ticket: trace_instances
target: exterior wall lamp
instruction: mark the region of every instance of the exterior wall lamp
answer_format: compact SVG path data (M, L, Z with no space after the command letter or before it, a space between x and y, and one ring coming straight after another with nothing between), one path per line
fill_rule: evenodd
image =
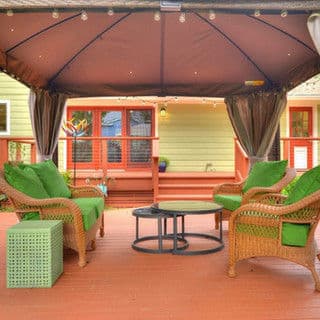
M167 113L167 111L165 107L162 107L160 110L160 116L162 117L166 117Z

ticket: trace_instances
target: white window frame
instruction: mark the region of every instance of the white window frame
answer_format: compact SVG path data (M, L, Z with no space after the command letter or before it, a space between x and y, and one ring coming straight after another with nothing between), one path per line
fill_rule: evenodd
M10 100L1 100L0 98L0 103L1 105L4 104L6 105L6 124L7 130L5 131L1 131L0 129L0 136L3 135L10 135L10 109L11 111L10 106Z

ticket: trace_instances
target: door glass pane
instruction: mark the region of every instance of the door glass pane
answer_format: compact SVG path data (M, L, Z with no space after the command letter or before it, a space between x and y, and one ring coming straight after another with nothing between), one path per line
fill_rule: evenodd
M0 103L0 131L2 132L6 132L7 130L7 104L5 103Z
M305 111L296 111L292 112L292 136L295 137L308 137L309 135L309 112Z
M101 137L116 137L122 135L122 111L107 111L101 113ZM107 161L111 163L117 163L122 162L122 140L109 140L102 143L106 143Z
M73 111L72 115L74 127L78 129L74 131L76 137L88 137L92 136L92 111ZM80 163L92 162L92 140L79 140L74 139L72 142L72 161L75 162L82 162ZM77 127L83 120L87 120L87 128L84 130L81 129L81 125Z
M152 110L130 110L128 120L129 118L129 135L137 137L151 136L152 124ZM130 140L129 143L129 160L131 163L138 162L142 162L147 163L151 162L151 140Z

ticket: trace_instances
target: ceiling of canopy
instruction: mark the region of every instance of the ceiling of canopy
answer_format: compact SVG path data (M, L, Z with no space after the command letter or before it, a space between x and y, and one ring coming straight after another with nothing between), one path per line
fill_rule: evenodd
M251 91L283 86L291 88L320 72L320 59L307 29L307 20L312 11L304 7L294 10L289 9L287 15L279 9L261 7L260 12L253 10L254 7L221 7L185 6L187 2L181 4L179 11L159 11L159 1L145 1L145 6L133 6L141 1L100 1L100 6L93 6L94 1L74 1L77 5L72 6L73 1L44 1L41 7L36 5L37 1L23 1L23 6L18 6L19 1L0 1L0 68L29 86L47 88L77 96L198 96L221 97L233 94L247 93ZM263 86L245 85L246 81L261 81L265 81ZM199 1L202 5L210 1ZM306 4L313 1L299 1ZM53 15L53 8L59 9ZM217 1L223 4L230 1Z

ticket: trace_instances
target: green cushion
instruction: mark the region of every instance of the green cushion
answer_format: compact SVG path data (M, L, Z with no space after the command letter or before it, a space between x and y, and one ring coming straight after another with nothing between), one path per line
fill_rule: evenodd
M306 172L300 177L296 183L291 191L289 192L288 197L285 202L285 204L291 204L296 202L311 194L316 191L320 189L320 166L317 166Z
M224 208L228 210L233 211L240 207L242 199L243 198L239 195L232 195L216 194L214 197L214 201L223 205Z
M84 227L85 230L89 230L96 221L99 216L100 216L104 209L104 199L102 198L75 198L71 200L73 201L80 207L83 219Z
M310 224L301 224L289 223L286 222L282 223L282 243L283 245L296 246L305 246L310 228Z
M18 167L7 164L4 164L4 173L6 181L13 187L19 191L29 196L34 198L41 199L48 198L49 196L39 178L32 169L28 168L21 169Z
M32 220L40 220L40 216L38 212L32 212L25 214L21 220L23 221Z
M45 189L50 197L60 197L69 198L71 197L71 193L65 181L55 165L51 159L46 161L30 165L22 164L19 165L20 168L24 168L28 167L33 169L36 173L40 179Z
M258 162L254 164L252 168L246 181L242 191L245 193L250 189L254 187L269 187L275 184L280 181L283 177L285 173L288 161L284 160L282 161L278 161Z

